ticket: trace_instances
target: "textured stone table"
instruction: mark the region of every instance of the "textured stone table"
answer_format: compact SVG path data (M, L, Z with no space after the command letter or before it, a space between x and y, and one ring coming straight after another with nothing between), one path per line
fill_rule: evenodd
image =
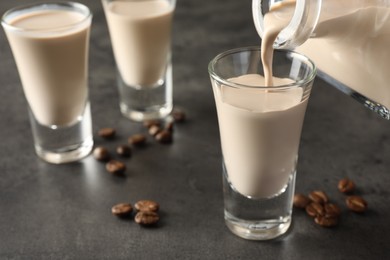
M147 147L135 150L132 158L125 161L128 169L126 178L117 178L105 172L104 165L89 157L78 163L57 166L46 163L35 157L25 101L13 58L3 32L0 33L0 137L0 259L387 259L390 240L390 206L388 202L390 195L390 124L340 92L319 79L315 83L303 130L297 181L297 190L305 193L317 188L326 191L332 199L343 207L343 216L338 227L327 230L316 225L303 212L295 211L293 225L287 237L269 242L247 241L232 235L224 225L223 212L220 144L215 107L207 71L208 61L220 52L232 48L260 44L251 19L250 1L220 0L178 0L173 36L174 100L176 106L184 109L188 115L188 121L176 126L173 145L163 145L150 141ZM144 131L143 127L122 117L119 111L113 58L105 20L99 0L83 1L94 13L90 53L90 94L92 105L94 130L107 126L116 127L119 137L108 143L96 138L96 144L104 144L112 149L133 133ZM162 220L157 228L142 228L132 221L121 221L110 214L112 204L124 201L134 202L144 197L160 201ZM362 215L353 214L346 210L343 202L344 198L337 190L336 186L339 179L346 176L354 179L359 187L358 192L369 202L369 211ZM1 0L0 13L16 4L35 1L21 0Z

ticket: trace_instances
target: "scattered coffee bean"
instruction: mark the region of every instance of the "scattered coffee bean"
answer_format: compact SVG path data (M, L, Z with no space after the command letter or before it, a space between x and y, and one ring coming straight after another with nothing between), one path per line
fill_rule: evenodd
M175 122L184 122L186 119L186 115L183 111L176 109L172 111L172 116Z
M171 143L172 141L172 133L166 130L163 130L159 132L155 137L158 142L168 144L166 143Z
M293 202L294 207L303 209L311 202L309 198L303 194L302 194L299 193L294 195Z
M106 165L106 167L107 171L113 174L120 175L124 174L126 170L126 165L123 163L119 161L115 160L110 160Z
M156 212L148 211L141 211L137 213L135 217L135 222L142 225L148 226L156 224L159 220L159 216Z
M143 124L146 128L150 128L152 126L160 126L161 124L159 120L147 120L143 122Z
M325 213L325 217L339 217L341 214L341 210L336 204L332 203L326 203L324 206Z
M112 214L113 214L119 217L124 217L129 216L133 209L131 205L132 204L126 203L121 203L114 205L111 210Z
M150 200L141 200L137 202L136 202L134 206L138 211L148 211L157 212L159 209L159 204L157 202Z
M316 216L314 220L316 224L317 224L323 227L333 227L337 225L338 223L338 217L330 217L319 215L317 216Z
M123 157L130 157L132 153L131 147L127 145L119 145L118 147L117 145L116 152L117 154Z
M351 180L347 178L346 178L339 180L338 187L339 191L343 193L352 193L355 189L355 183Z
M161 131L161 130L160 126L156 125L151 125L153 126L150 126L148 131L150 135L155 136Z
M102 128L98 131L98 135L103 138L107 139L111 139L115 137L116 131L114 128Z
M294 195L293 205L297 208L305 208L306 213L310 216L314 218L315 223L323 227L333 227L338 225L340 216L342 215L342 210L337 204L329 202L329 198L325 192L320 190L316 190L309 193L308 198L303 194L298 193ZM345 201L348 209L355 212L361 213L366 211L368 207L367 203L361 196L351 195L347 196ZM339 191L343 193L348 194L354 192L356 188L355 184L351 179L345 178L339 181L337 186ZM308 200L312 201L309 203L306 201Z
M325 213L324 207L320 204L316 202L311 202L311 203L307 205L305 209L308 215L312 217L315 217L321 215L322 217Z
M141 146L145 144L146 142L146 136L142 134L135 134L131 136L128 139L129 144L131 144L137 146Z
M107 148L100 146L95 148L94 147L93 154L94 158L97 160L105 162L109 160L111 156Z
M355 212L361 213L366 211L368 206L367 202L361 197L359 196L353 195L355 196L348 196L346 199L346 204L349 209Z
M322 204L327 203L329 201L328 197L325 193L325 192L318 190L317 190L309 193L309 198L314 202L318 202L316 203Z

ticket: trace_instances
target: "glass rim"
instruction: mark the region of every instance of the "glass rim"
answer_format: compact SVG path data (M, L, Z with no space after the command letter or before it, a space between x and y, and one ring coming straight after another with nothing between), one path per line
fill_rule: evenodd
M299 87L300 85L304 85L314 80L316 76L317 70L316 66L313 61L304 55L292 50L279 49L275 49L274 52L285 53L289 53L293 56L298 58L311 66L312 71L308 76L303 79L287 84L270 86L258 85L248 85L232 82L225 79L219 76L215 71L215 66L218 61L223 58L229 55L242 52L249 51L261 51L261 48L258 46L250 46L248 47L244 47L232 49L223 52L219 54L210 61L208 66L208 70L209 74L213 79L222 84L231 87L236 88L259 89L264 89L281 90L290 89L294 87Z
M178 0L167 0L165 1L169 2L170 5L174 10L176 6L176 1ZM108 4L109 2L122 1L122 2L127 0L102 0L100 1L104 4ZM140 2L144 1L146 0L134 0L130 0L133 2ZM147 0L146 1L150 1L148 2L152 1L154 1L156 0Z
M18 32L51 32L62 31L76 26L82 24L91 19L92 13L90 9L85 5L77 2L67 1L59 1L57 2L40 2L28 4L23 5L12 8L6 11L3 15L1 19L1 23L6 29ZM81 10L85 17L81 20L76 22L61 26L44 29L31 29L18 27L11 24L7 21L7 17L14 13L22 12L29 9L38 10L54 10L54 7L62 7L70 7L74 9ZM45 7L42 9L38 8L40 7Z

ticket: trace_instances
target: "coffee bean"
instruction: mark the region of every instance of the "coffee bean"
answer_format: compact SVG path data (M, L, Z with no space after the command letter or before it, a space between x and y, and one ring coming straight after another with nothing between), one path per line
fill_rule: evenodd
M116 134L116 130L113 128L102 128L98 131L98 135L103 138L108 139L112 139L114 138Z
M137 146L141 146L145 144L146 142L146 136L143 134L135 134L131 136L128 139L129 144L131 144Z
M314 202L316 202L322 204L327 203L329 201L328 197L325 193L325 192L318 190L317 190L309 193L309 198Z
M134 207L139 211L148 211L157 212L159 209L159 204L157 202L150 200L141 200L136 203L135 203Z
M341 210L336 204L332 203L326 203L324 206L325 213L325 217L339 217L341 214Z
M121 156L126 157L130 157L132 153L131 147L127 145L121 145L116 148L116 153Z
M152 126L160 126L161 124L159 120L147 120L143 122L143 124L146 128L150 128Z
M294 207L303 209L311 202L309 198L303 194L299 194L299 193L294 195L293 202Z
M308 215L312 217L315 217L321 215L322 217L325 213L324 207L320 204L315 202L311 202L311 203L307 205L305 209Z
M152 125L149 129L148 132L150 135L155 136L161 131L161 130L160 126L156 125Z
M111 156L107 148L100 146L95 148L94 147L93 154L94 158L97 160L105 162L109 160Z
M159 216L156 212L146 211L141 211L137 213L135 217L135 222L142 225L149 226L156 224L159 220Z
M176 109L172 111L172 116L175 122L184 122L186 119L186 114L182 111L178 109Z
M133 209L131 205L132 204L126 203L121 203L114 205L111 210L112 214L113 214L119 217L125 217L130 215Z
M323 227L333 227L337 225L339 221L338 222L338 217L330 217L318 215L319 216L316 216L314 220L316 224L317 224Z
M159 132L155 137L158 142L168 144L166 143L171 143L172 141L172 133L166 130L163 130Z
M125 164L119 161L115 160L110 160L106 165L106 167L107 171L113 174L120 175L124 174L126 170L126 168Z
M355 212L361 213L366 211L368 206L367 202L361 197L359 196L353 195L355 196L348 196L346 199L346 204L349 209Z
M343 193L352 193L355 189L355 183L351 180L347 178L346 178L339 180L338 187L339 191Z

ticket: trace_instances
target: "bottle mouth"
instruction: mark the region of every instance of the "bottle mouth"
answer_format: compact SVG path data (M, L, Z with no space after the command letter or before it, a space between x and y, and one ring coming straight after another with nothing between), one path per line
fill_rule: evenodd
M304 43L312 34L317 24L320 13L322 1L320 0L267 0L252 0L252 8L254 23L257 31L260 37L263 37L265 28L264 23L264 17L269 11L286 10L291 16L291 12L293 12L291 20L285 28L280 32L275 41L273 47L276 49L292 49Z

